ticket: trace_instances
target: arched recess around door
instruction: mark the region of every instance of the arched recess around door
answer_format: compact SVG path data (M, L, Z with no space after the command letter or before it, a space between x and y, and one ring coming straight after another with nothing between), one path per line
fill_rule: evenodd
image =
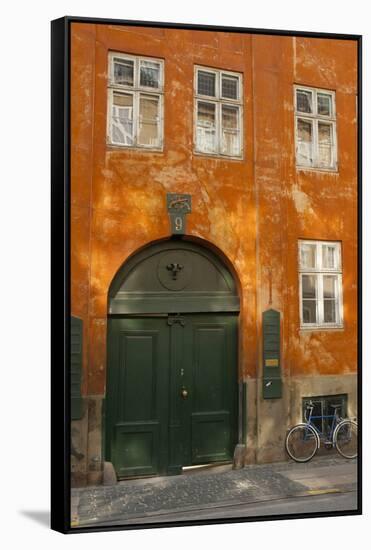
M119 478L134 476L179 473L183 466L232 460L235 446L238 442L238 317L240 302L236 280L218 254L198 243L183 239L174 239L153 244L139 251L126 261L113 279L109 293L106 448L106 459L113 463Z
M220 311L239 312L240 308L239 289L239 283L237 278L226 261L221 259L222 253L216 254L210 247L202 246L198 242L180 239L174 239L160 242L147 246L129 258L118 271L110 285L108 309L109 314L167 313L190 312L215 312ZM175 272L170 269L171 263L182 267Z

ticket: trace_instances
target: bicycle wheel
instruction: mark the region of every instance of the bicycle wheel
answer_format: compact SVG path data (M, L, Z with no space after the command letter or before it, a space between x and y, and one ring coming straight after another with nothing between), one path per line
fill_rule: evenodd
M297 462L308 462L314 455L318 448L318 436L314 428L309 425L302 423L304 424L299 424L290 429L286 437L285 446L286 446L286 450L290 457Z
M345 458L351 459L357 457L358 443L358 430L357 423L353 421L349 420L344 420L339 423L335 430L334 437L334 441L337 451Z

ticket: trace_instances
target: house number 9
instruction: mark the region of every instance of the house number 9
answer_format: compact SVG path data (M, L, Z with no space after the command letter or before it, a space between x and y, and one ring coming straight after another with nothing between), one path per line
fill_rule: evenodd
M183 225L182 218L178 216L178 217L175 218L175 229L178 231L182 230Z

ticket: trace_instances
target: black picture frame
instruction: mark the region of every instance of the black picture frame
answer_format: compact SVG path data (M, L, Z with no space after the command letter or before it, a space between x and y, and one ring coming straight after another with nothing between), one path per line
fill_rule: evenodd
M350 515L358 515L362 513L362 308L362 101L362 36L358 35L233 27L169 23L67 16L51 22L51 225L52 230L51 269L51 476L51 528L62 533L74 533L196 525L305 518ZM70 320L70 201L71 197L70 182L70 79L71 57L71 23L83 23L101 25L118 25L176 29L211 31L334 39L356 41L358 51L358 127L357 134L358 156L358 218L357 222L358 238L358 340L357 344L358 352L358 427L360 433L358 459L358 508L354 510L330 512L321 512L200 520L150 524L105 526L71 527L70 518L70 495L71 491L70 468L71 435L70 426Z

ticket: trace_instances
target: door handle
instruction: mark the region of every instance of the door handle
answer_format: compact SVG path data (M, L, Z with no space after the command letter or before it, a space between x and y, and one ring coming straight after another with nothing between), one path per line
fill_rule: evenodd
M183 386L181 389L181 393L180 391L181 396L184 400L188 398L188 393L187 389Z

